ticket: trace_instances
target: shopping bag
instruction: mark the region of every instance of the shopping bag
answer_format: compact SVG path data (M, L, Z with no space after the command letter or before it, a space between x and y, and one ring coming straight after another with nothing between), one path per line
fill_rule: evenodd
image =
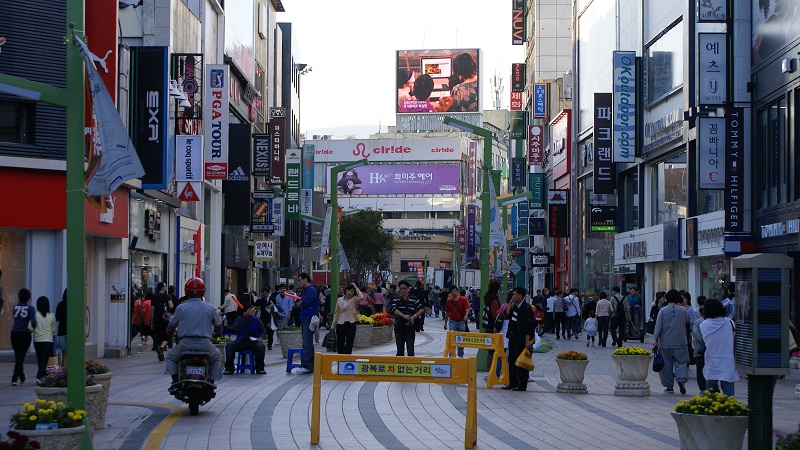
M534 371L534 363L531 356L531 352L526 347L521 354L520 354L515 363L516 366L524 370L530 371Z
M663 357L658 350L658 347L654 347L653 352L654 356L652 364L652 368L654 372L660 372L664 368L665 364Z

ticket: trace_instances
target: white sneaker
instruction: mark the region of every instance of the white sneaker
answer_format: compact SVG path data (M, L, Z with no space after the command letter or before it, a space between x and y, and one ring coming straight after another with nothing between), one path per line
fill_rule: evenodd
M313 371L306 368L300 367L292 369L291 373L294 374L305 374L313 372Z

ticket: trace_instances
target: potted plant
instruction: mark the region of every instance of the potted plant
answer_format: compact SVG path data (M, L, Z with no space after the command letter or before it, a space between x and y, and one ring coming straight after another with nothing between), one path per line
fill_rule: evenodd
M359 314L359 323L356 326L356 332L353 343L353 348L365 348L371 346L372 337L372 333L374 321L371 317Z
M650 395L650 386L647 380L652 353L648 350L638 347L626 347L619 348L612 353L612 358L616 364L618 379L614 394L620 396L646 396Z
M789 434L785 436L778 434L776 444L775 446L776 450L794 450L800 448L800 425L798 425L798 431Z
M748 410L746 405L735 400L734 396L727 396L721 393L707 390L702 394L677 403L674 410L671 414L677 425L679 434L681 449L686 450L717 448L715 449L741 449L745 433L747 429Z
M557 364L559 368L561 381L557 386L557 392L583 394L588 393L587 386L583 383L585 376L585 369L589 362L586 354L573 350L558 354L556 357Z
M372 345L376 345L386 343L390 341L392 336L392 330L393 320L385 313L372 314L371 319L373 320L372 341L371 340Z
M40 385L35 387L36 395L46 401L67 403L67 370L59 367L58 369L41 378ZM88 413L88 424L91 429L95 429L98 418L100 417L103 386L95 382L93 376L87 374L85 380L85 386L86 410Z
M113 375L108 367L96 360L85 359L85 368L86 374L92 376L95 382L103 386L103 390L100 397L100 413L95 422L95 429L103 429L106 425L105 418L107 409L111 383L111 379Z
M288 348L302 348L302 334L300 328L296 326L287 326L277 331L281 347L282 353L284 358L288 358Z
M84 421L87 417L87 411L75 408L62 402L49 401L42 399L36 399L34 403L25 403L21 411L11 416L11 427L19 433L14 436L9 432L8 436L21 445L26 445L26 440L19 435L27 436L31 441L32 447L45 449L68 450L80 448L83 434L85 428ZM33 446L33 441L37 441L39 447Z

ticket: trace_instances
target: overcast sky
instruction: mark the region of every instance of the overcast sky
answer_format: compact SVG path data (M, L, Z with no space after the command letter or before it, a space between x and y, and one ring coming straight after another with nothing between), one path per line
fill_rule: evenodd
M386 131L388 125L395 125L396 79L396 50L415 49L479 48L483 51L481 92L484 109L493 109L492 78L496 73L503 79L502 107L508 108L511 63L524 61L524 46L511 46L511 2L507 0L407 0L401 1L367 0L283 0L286 13L278 13L278 22L292 22L298 48L293 50L296 62L310 65L314 70L301 78L301 132L353 125L365 125L373 128L370 132ZM345 138L335 133L334 138Z

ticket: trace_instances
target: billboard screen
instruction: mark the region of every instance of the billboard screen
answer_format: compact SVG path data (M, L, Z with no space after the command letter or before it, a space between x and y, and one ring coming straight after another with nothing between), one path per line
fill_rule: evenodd
M480 62L478 49L446 49L444 50L397 50L397 96L396 113L414 113L481 112L479 74Z
M462 155L462 138L437 138L415 139L408 139L316 140L309 140L305 142L314 146L314 163L334 163L355 161L361 159L368 159L370 163L383 162L461 161Z
M337 182L339 194L352 195L409 194L454 194L459 192L459 174L460 166L455 164L445 165L371 165L350 169L340 174Z

